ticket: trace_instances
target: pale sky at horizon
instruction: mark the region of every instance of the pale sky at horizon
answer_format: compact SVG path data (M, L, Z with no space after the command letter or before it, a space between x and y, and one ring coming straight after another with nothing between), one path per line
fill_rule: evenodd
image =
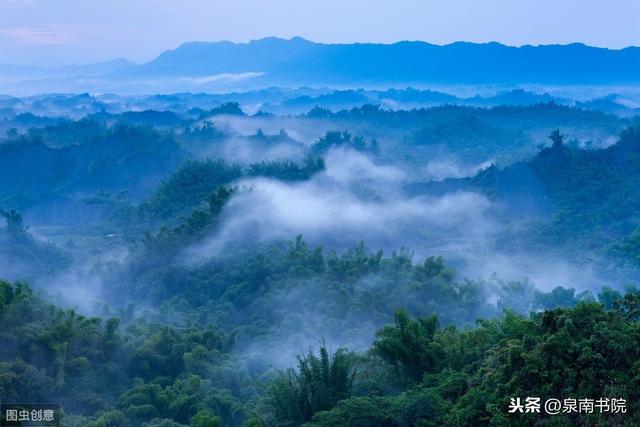
M0 63L53 66L75 63L89 63L124 57L136 62L146 62L165 50L174 48L187 41L210 41L229 40L240 42L271 36L289 38L297 35L316 42L377 42L388 43L404 40L422 40L439 45L458 41L485 42L496 41L509 45L570 43L581 42L590 45L617 49L633 45L640 46L640 0L610 0L606 2L595 0L396 0L392 2L385 0L235 0L231 1L195 0L0 0Z

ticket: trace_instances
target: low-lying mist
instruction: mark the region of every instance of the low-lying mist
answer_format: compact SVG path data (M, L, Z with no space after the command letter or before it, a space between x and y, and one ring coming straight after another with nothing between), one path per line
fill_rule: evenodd
M486 197L475 191L458 191L437 195L408 195L403 190L403 185L412 179L411 173L393 165L381 164L365 154L351 150L333 149L325 157L326 169L309 180L301 182L286 182L263 178L244 179L236 183L239 190L223 210L220 227L201 242L184 251L183 258L186 265L199 265L217 257L224 257L225 250L239 242L263 243L287 240L301 234L307 242L341 252L353 247L362 241L371 249L381 249L387 254L405 248L413 252L416 262L430 256L442 256L464 276L473 279L486 279L495 275L505 280L530 279L544 291L559 286L596 289L603 281L605 275L595 271L596 267L573 262L554 254L503 251L497 241L505 230L506 224L495 215L495 205Z
M0 278L27 279L50 294L53 302L99 316L137 303L136 315L164 324L210 324L236 333L235 349L250 357L265 357L272 366L284 367L323 338L330 347L368 348L377 329L393 321L393 310L404 306L414 315L438 314L445 324L469 325L478 318L499 315L497 281L531 283L538 291L550 291L559 286L597 292L604 286L620 287L622 283L595 257L574 258L551 245L534 250L519 241L529 237L519 231L531 226L529 218L502 215L503 208L490 192L464 184L485 171L511 164L508 159L526 162L551 143L547 138L554 114L566 114L557 120L579 123L568 127L567 147L593 149L613 145L621 122L615 117L548 104L526 108L473 109L444 106L426 110L386 111L371 106L337 113L323 110L295 116L195 113L180 126L165 132L146 126L124 128L129 132L146 132L148 143L131 155L123 143L121 156L108 156L114 144L105 142L101 156L90 158L91 139L77 141L89 176L95 178L95 187L79 192L86 175L50 188L52 202L35 201L26 205L25 220L34 227L0 248ZM299 265L293 265L291 276L271 278L271 255L258 252L265 247L291 244L299 235L312 252L321 247L327 270L357 248L367 248L353 256L357 261L383 250L382 260L399 269L411 266L405 273L366 272L354 279L317 273L297 275ZM158 158L153 182L146 182L145 175L133 184L139 191L135 198L121 188L93 193L95 189L110 185L117 173L123 183L158 149L157 141L164 141L166 156ZM150 199L169 215L154 217L140 208ZM202 187L193 204L182 205L181 194ZM217 208L213 199L221 184L230 192ZM430 257L442 257L451 274L430 265ZM535 196L510 187L530 182L525 179L505 186L526 199ZM207 159L221 159L226 166L210 171ZM437 269L436 279L419 277L422 270ZM179 173L187 160L202 166ZM43 229L61 226L63 238ZM445 180L442 191L431 191L430 185ZM107 165L99 176L92 175L95 166ZM21 128L17 141L27 140L28 132ZM516 118L502 129L501 124L509 114ZM304 168L310 159L325 167ZM542 184L538 183L539 198L547 198ZM278 163L291 168L278 176ZM78 124L63 122L58 132ZM164 193L166 182L176 186ZM262 171L250 167L265 163ZM121 142L124 132L113 137ZM212 173L198 176L199 169ZM225 172L233 176L223 182ZM593 116L602 122L592 125Z
M325 160L326 170L308 181L291 183L262 178L246 179L236 183L241 190L230 202L223 212L223 224L217 232L203 243L187 251L184 259L201 260L218 255L230 241L253 240L259 242L288 239L300 233L311 243L342 250L364 241L371 247L390 251L405 246L435 250L460 245L466 247L487 244L497 225L486 214L491 202L476 193L463 192L437 197L423 196L413 197L402 194L401 185L407 178L405 172L393 166L379 165L361 153L339 149L329 152Z

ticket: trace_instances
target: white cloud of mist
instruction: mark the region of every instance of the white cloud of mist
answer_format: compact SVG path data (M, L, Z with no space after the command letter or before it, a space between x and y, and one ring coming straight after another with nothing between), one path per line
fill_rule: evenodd
M522 280L527 278L544 290L549 290L557 286L573 287L584 289L603 284L602 276L593 268L585 268L557 255L531 254L522 252L506 253L496 246L496 238L505 226L492 214L494 206L487 198L475 192L455 192L436 197L427 195L411 196L401 192L402 184L411 177L397 167L376 164L372 159L358 152L336 149L326 155L326 170L305 182L285 182L261 178L244 180L239 183L241 189L223 210L221 227L201 243L188 249L184 255L187 264L199 264L224 254L229 245L238 242L264 242L293 239L299 233L311 244L320 244L339 251L349 248L362 241L373 250L383 249L386 253L405 247L415 252L415 262L429 256L442 256L459 271L461 278L487 279L494 275L504 280Z
M70 267L53 277L44 277L36 284L47 289L47 291L58 304L78 308L83 314L94 315L99 315L101 306L105 303L105 281L110 271L120 268L128 257L128 250L123 247L111 249L102 253L76 258Z
M341 184L347 184L354 181L365 180L377 183L389 185L398 184L407 178L406 173L394 166L376 165L369 157L357 152L341 149L333 149L325 157L327 177Z
M238 82L255 78L265 74L261 72L246 72L242 73L223 73L207 76L195 78L191 77L183 77L179 79L187 82L196 84L219 83L219 82L228 83Z
M222 155L227 161L245 163L245 164L254 163L262 161L280 160L284 159L301 160L305 154L305 150L304 145L291 142L287 142L267 144L261 144L247 139L231 138L224 143Z
M487 279L493 277L506 281L514 281L527 280L534 284L539 290L547 292L559 286L581 290L588 289L598 292L603 285L612 286L611 277L606 277L593 265L578 265L556 254L532 254L521 252L506 253L489 246L459 247L445 255L447 262L455 264L461 277L473 279Z
M272 329L267 336L257 337L240 332L236 338L235 349L249 357L265 358L274 368L287 368L297 356L303 354L310 350L318 350L322 341L329 348L333 350L343 347L347 347L352 350L366 350L371 344L376 331L380 325L367 315L349 313L346 317L336 317L329 307L331 298L319 284L312 279L299 281L285 289L278 289L261 299L258 303L265 307L270 307L271 315L277 328Z
M461 178L475 175L475 174L481 170L491 166L494 161L491 159L476 165L465 166L451 159L436 159L429 162L425 168L425 171L427 179L438 181L447 178Z
M310 145L314 142L328 130L332 130L332 124L324 122L309 120L300 120L299 118L282 116L266 117L249 117L222 115L203 119L213 122L215 126L229 134L235 135L246 136L253 135L259 127L267 134L276 134L283 130L294 139Z
M341 249L363 240L372 248L395 249L404 246L434 250L438 247L467 246L488 241L487 236L495 230L495 225L487 214L491 202L477 193L465 192L453 193L440 197L420 196L416 197L404 195L396 186L406 177L402 170L389 166L379 166L361 154L350 151L334 150L326 156L326 171L305 182L290 183L260 178L240 181L240 186L251 190L242 191L233 198L223 212L223 223L220 230L203 243L187 251L187 258L199 262L220 254L229 243L248 239L261 242L292 238L299 234L312 243Z
M222 158L231 163L250 164L265 161L285 160L302 161L306 154L306 150L304 145L295 141L279 142L273 142L259 141L244 137L231 137L221 141L215 141L194 150L195 156L199 158Z
M228 161L248 164L274 160L285 160L302 161L307 154L307 148L328 130L330 125L326 124L304 122L299 119L279 116L275 117L242 117L227 115L218 115L203 119L202 123L209 121L224 133L231 136L222 141L214 141L196 150L196 156L203 158L223 158ZM254 137L259 128L268 137L263 141ZM288 140L286 138L278 139L277 136L282 132L286 133Z

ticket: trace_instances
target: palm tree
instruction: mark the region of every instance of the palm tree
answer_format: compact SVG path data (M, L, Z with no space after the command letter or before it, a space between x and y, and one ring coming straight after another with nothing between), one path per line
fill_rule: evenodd
M52 323L52 327L44 334L40 336L40 341L55 354L55 360L54 362L56 371L55 375L57 387L63 387L65 383L65 370L69 348L74 340L86 338L93 334L98 335L97 325L100 321L96 318L88 318L78 314L73 310L68 310L55 313Z
M555 129L549 136L549 137L552 141L552 147L554 148L558 148L562 147L565 136L561 134L559 129Z

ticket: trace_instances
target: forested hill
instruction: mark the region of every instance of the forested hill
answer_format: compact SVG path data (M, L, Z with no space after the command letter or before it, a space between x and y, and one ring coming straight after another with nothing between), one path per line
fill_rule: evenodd
M504 168L492 166L469 178L449 179L439 182L408 185L409 191L441 194L453 191L466 190L480 191L497 203L499 213L512 219L536 220L529 237L549 247L565 247L570 244L583 250L614 250L619 255L619 244L639 234L640 216L640 188L637 184L640 180L640 128L629 128L622 132L617 143L607 148L592 150L581 149L568 146L560 132L555 132L551 135L552 145L541 150L534 158L527 162L519 162ZM639 254L634 252L632 259Z
M394 163L416 169L430 163L449 160L460 163L460 173L465 173L490 159L506 164L535 154L537 145L551 129L561 127L571 138L567 145L599 146L636 120L554 103L484 108L454 105L404 110L387 110L373 104L334 112L317 107L307 113L295 116L247 115L237 103L226 103L206 109L149 110L112 113L100 110L77 120L13 112L0 122L0 168L4 173L0 186L0 208L20 210L26 217L48 222L63 221L67 223L92 221L104 214L105 195L112 201L138 201L148 195L186 160L204 158L226 158L229 163L258 164L263 160L290 160L300 162L308 155L324 156L329 148L362 149L363 138L373 145L364 153L381 162ZM73 112L100 108L101 103L87 95L67 99ZM28 100L46 109L65 105L58 97ZM170 97L157 102L188 102L190 98ZM79 101L97 103L89 107Z
M53 306L26 284L0 281L0 396L5 401L54 401L63 405L63 426L101 427L110 426L180 427L347 426L466 426L579 425L632 426L638 424L638 379L640 294L634 290L624 296L607 288L593 301L573 302L574 308L556 308L525 316L509 311L500 319L479 321L477 327L467 331L440 325L436 316L413 318L404 310L397 310L391 324L377 330L374 342L366 351L332 350L322 343L319 351L301 355L296 364L287 370L273 371L259 353L246 359L234 352L236 336L209 325L170 326L140 318L133 321L129 310L102 318L85 316ZM563 413L559 415L507 413L510 397L539 396L544 399L566 396L594 396L623 400L624 412ZM541 297L550 302L567 291L555 292Z
M36 129L32 129L28 135L16 136L0 145L0 169L4 178L0 181L0 204L23 210L29 208L36 209L40 218L66 218L71 222L81 218L85 221L97 215L97 211L82 201L100 191L121 193L135 199L151 191L165 176L176 168L187 156L170 135L160 133L148 126L133 126L119 124L110 128L95 122L73 122L60 125L61 144L55 137L47 138ZM78 210L78 204L84 207L82 214Z

